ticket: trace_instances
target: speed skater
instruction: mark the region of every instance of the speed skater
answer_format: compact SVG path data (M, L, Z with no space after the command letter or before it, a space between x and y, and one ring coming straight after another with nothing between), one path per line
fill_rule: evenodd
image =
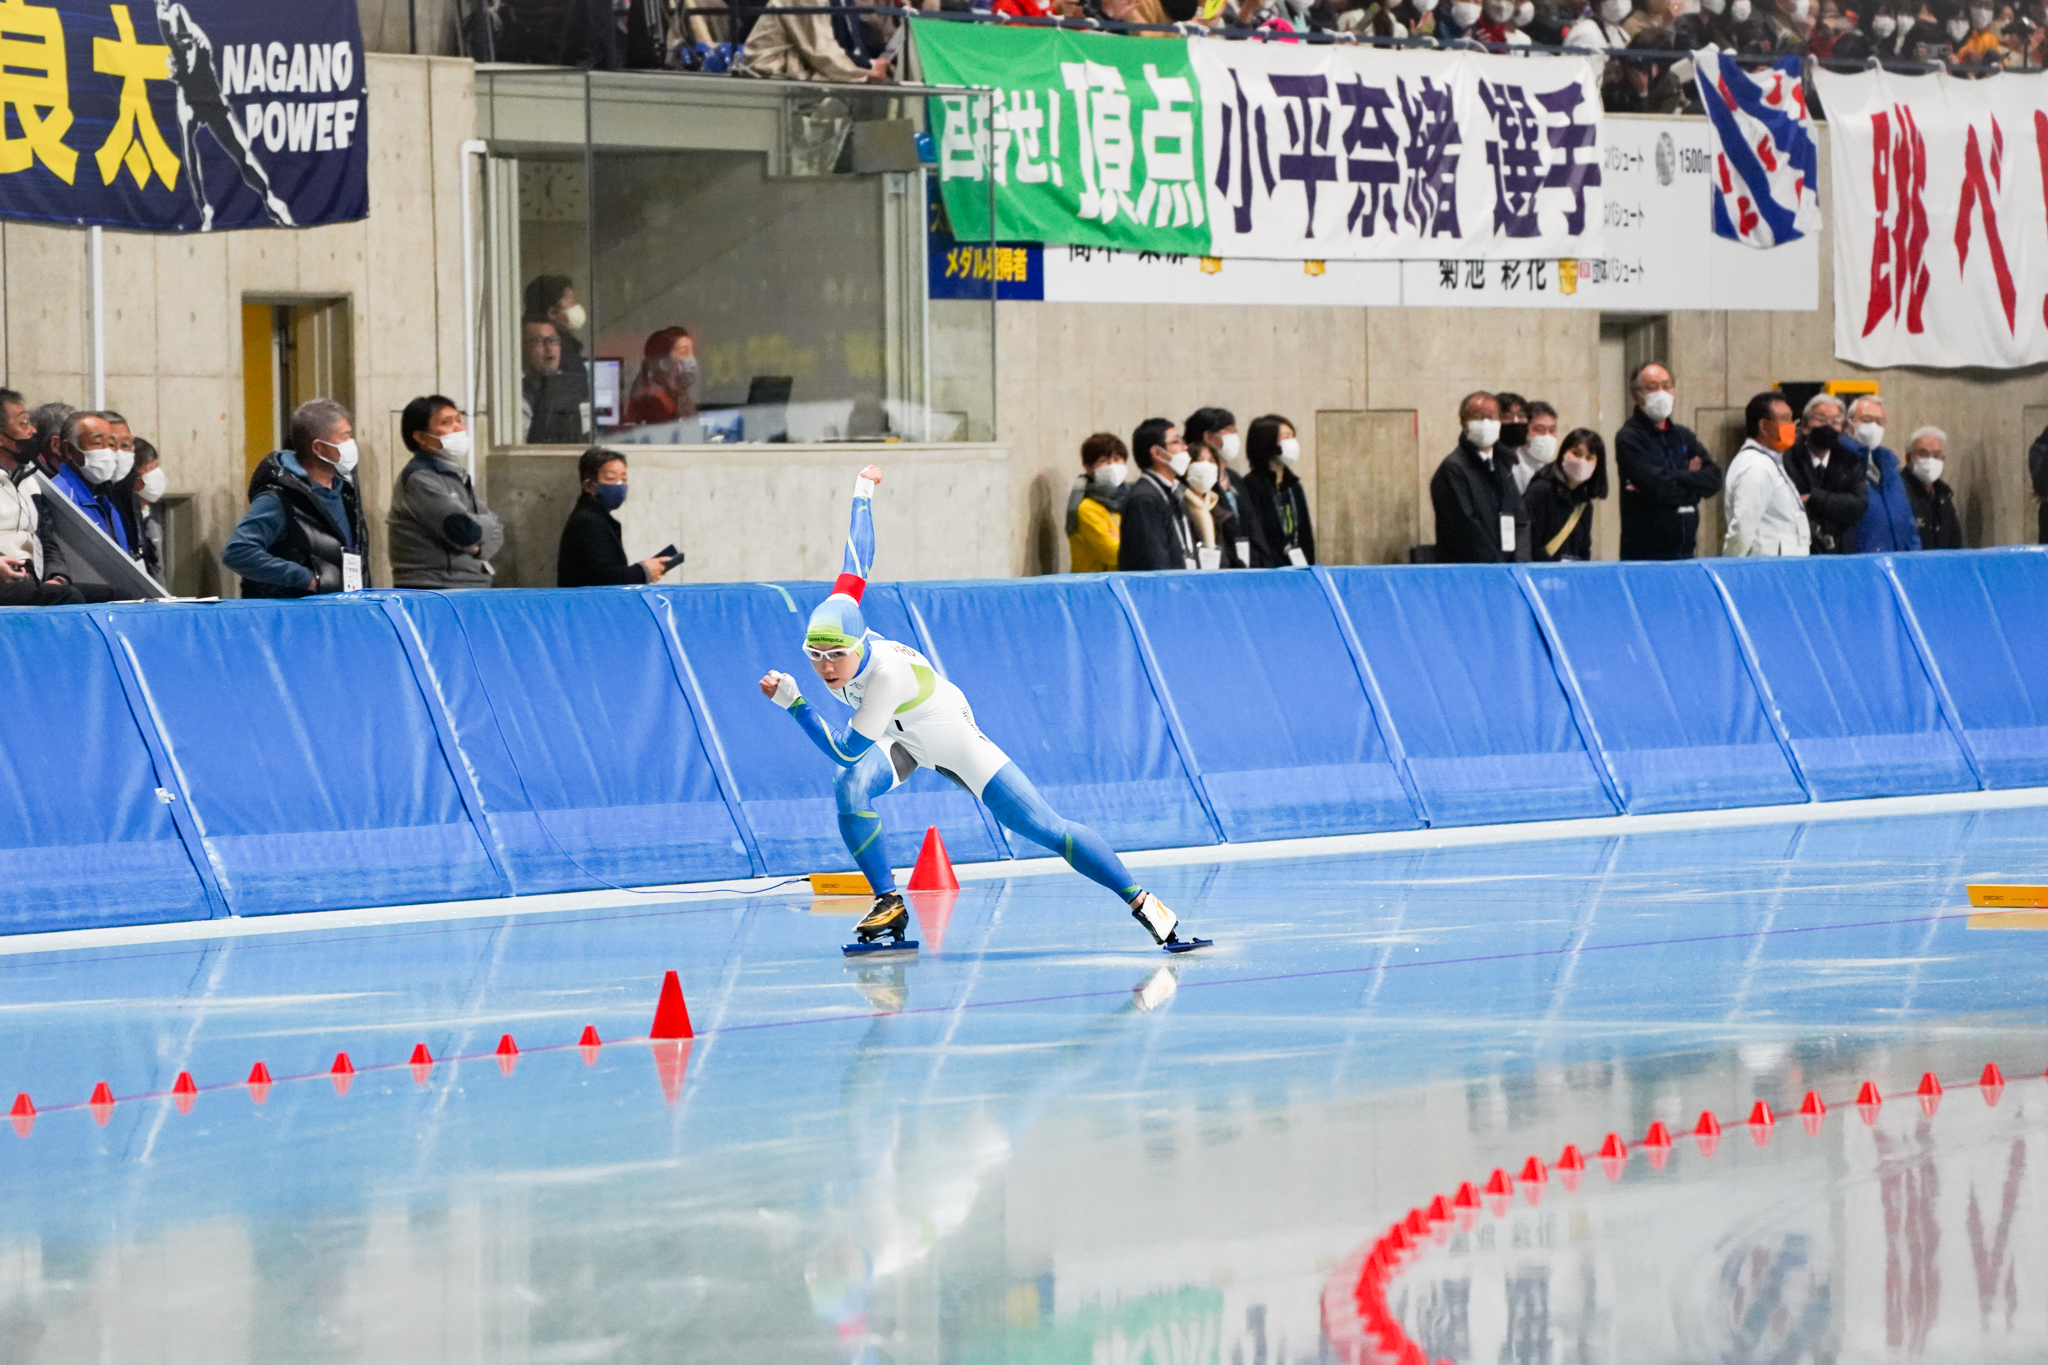
M842 735L836 735L804 698L794 677L773 670L760 680L761 693L789 712L824 754L841 769L836 786L839 831L875 895L873 907L855 928L863 945L886 935L900 942L909 917L886 854L875 799L904 782L921 766L933 769L981 800L1004 826L1058 854L1083 875L1118 895L1158 944L1173 953L1207 945L1208 940L1178 936L1176 915L1135 879L1100 834L1055 812L1014 762L978 729L966 695L917 650L867 629L860 604L875 553L871 498L883 472L869 465L856 480L842 570L830 594L808 618L803 651L833 696L856 712Z

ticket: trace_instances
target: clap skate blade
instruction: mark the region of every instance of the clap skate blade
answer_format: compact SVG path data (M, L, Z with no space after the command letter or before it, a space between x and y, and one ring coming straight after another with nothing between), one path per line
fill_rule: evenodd
M843 946L843 954L848 957L866 957L896 955L914 956L918 953L919 941L896 938L880 938L874 940L849 943Z

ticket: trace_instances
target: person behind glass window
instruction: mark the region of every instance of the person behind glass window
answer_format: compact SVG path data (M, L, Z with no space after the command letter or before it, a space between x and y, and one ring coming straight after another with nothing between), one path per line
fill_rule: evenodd
M1295 426L1282 415L1268 414L1253 420L1247 434L1246 447L1250 470L1241 484L1251 567L1265 568L1314 565L1317 561L1315 538L1305 490L1296 471L1302 457Z
M1774 391L1755 395L1745 408L1745 440L1728 471L1724 509L1726 523L1721 554L1730 557L1804 556L1810 553L1811 533L1803 498L1785 468L1785 454L1799 438L1800 425L1783 395Z
M1556 451L1555 456L1533 474L1523 494L1524 515L1528 525L1532 560L1539 562L1583 561L1592 559L1593 501L1607 497L1606 452L1603 439L1591 429L1575 428L1560 442L1553 431L1548 437L1532 435L1530 444L1540 451Z
M1723 471L1692 430L1671 420L1677 402L1671 371L1658 362L1639 365L1629 384L1636 408L1614 436L1616 475L1621 482L1620 503L1621 524L1620 557L1625 560L1663 560L1689 558L1695 554L1698 523L1698 503L1721 492Z
M666 569L659 555L637 562L628 561L623 546L623 529L612 514L625 503L629 489L627 457L615 450L593 445L582 453L578 467L582 491L563 528L558 547L557 583L560 588L651 584L659 581Z
M1924 426L1913 432L1909 444L1904 482L1914 514L1920 549L1966 549L1964 532L1954 502L1953 491L1943 478L1946 461L1946 435L1939 427Z
M587 430L587 393L575 374L564 369L562 340L556 325L544 316L530 315L522 321L522 377L521 404L527 444L561 444L582 442Z
M527 286L523 300L523 317L544 318L554 326L561 348L560 370L579 377L586 373L586 353L579 337L588 323L587 311L580 302L569 276L546 274L535 277Z
M400 436L411 457L395 481L387 523L393 585L405 589L463 589L491 587L495 570L492 561L505 543L501 520L480 500L468 471L473 439L462 412L452 399L436 394L411 399L401 414Z
M1082 573L1111 571L1118 567L1122 510L1128 491L1129 456L1123 440L1110 433L1094 433L1081 444L1080 456L1083 471L1070 489L1065 522L1072 572Z
M347 587L351 559L359 566L362 586L372 586L366 521L354 474L359 459L350 413L340 402L318 397L300 405L291 416L288 448L268 454L250 476L249 506L222 551L223 565L240 576L243 597L292 598L343 591Z
M1126 495L1120 534L1118 569L1126 571L1192 569L1197 566L1195 539L1181 496L1181 478L1192 465L1180 428L1167 419L1154 417L1136 427L1131 445L1140 462L1140 474Z
M1844 408L1838 398L1822 392L1809 399L1801 417L1801 440L1785 453L1784 468L1803 496L1812 530L1812 554L1851 554L1857 551L1857 529L1867 510L1869 489L1863 460L1840 442Z
M674 325L651 334L645 343L642 363L630 391L623 420L625 426L659 425L698 415L697 391L701 372L693 338L686 329Z

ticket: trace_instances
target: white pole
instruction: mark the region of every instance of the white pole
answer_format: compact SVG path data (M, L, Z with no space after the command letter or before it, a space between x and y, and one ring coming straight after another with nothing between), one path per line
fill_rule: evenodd
M88 252L91 332L90 336L91 364L91 405L94 410L105 409L105 353L103 235L101 227L95 225L88 228Z
M461 215L465 376L464 402L466 419L473 422L477 399L476 333L477 317L474 252L475 247L472 211L471 156L487 156L488 144L479 140L470 140L461 144L459 156L461 183ZM475 482L476 438L472 431L467 473Z

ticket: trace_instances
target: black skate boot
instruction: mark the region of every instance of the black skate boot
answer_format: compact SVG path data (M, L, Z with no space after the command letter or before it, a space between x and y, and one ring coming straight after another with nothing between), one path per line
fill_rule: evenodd
M1190 937L1183 939L1177 933L1178 917L1152 893L1142 891L1137 900L1132 903L1131 913L1147 930L1164 950L1170 953L1180 953L1211 945L1211 940Z
M845 946L843 952L849 956L889 952L916 952L918 942L904 939L909 917L905 902L900 892L888 891L877 896L871 909L856 925L857 942Z

